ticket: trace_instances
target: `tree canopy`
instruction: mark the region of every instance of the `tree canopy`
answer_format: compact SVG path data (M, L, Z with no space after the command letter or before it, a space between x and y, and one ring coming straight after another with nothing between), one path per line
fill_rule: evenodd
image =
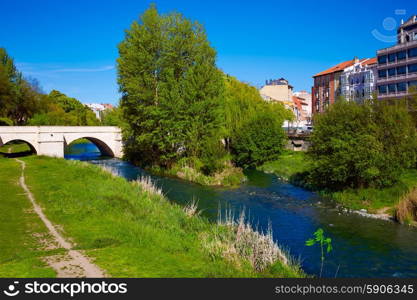
M124 41L119 44L118 73L118 80L122 94L121 106L128 128L125 135L128 139L126 153L130 158L143 164L169 166L183 157L203 157L206 150L220 147L222 120L220 112L221 108L221 97L224 89L223 76L216 66L216 53L207 40L206 33L200 24L191 21L176 13L161 16L153 5L141 17L139 21L135 21L127 31Z
M415 166L416 160L416 133L415 126L409 113L405 102L397 99L393 104L383 101L374 101L363 104L357 104L353 102L339 101L330 107L326 113L316 115L314 122L315 128L311 138L312 145L308 153L311 159L313 167L310 175L312 183L320 187L331 189L341 189L347 187L382 187L391 185L395 182L404 168Z

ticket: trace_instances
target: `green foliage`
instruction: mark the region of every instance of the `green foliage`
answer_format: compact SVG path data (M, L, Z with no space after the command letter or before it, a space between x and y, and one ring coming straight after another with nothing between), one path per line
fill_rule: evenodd
M0 126L13 126L13 121L8 118L2 117L0 117Z
M226 147L232 151L234 161L240 166L245 167L251 167L258 166L267 161L277 159L279 155L282 151L286 140L282 125L285 120L292 118L292 113L284 108L282 104L276 103L274 104L265 102L261 97L257 89L230 76L225 76L226 89L224 110L225 122L225 134Z
M71 98L55 90L52 90L49 95L43 95L42 101L40 103L38 112L29 120L28 124L34 126L46 126L50 125L61 126L95 126L100 125L100 121L96 117L94 113L90 109L75 98Z
M4 120L4 118L11 120L14 125L65 125L82 126L99 125L100 123L91 110L75 98L71 98L55 90L52 91L49 95L45 95L41 90L36 80L32 79L24 79L22 75L16 68L12 58L10 58L4 49L0 47L0 117Z
M4 48L0 48L0 117L6 117L12 120L14 124L19 125L25 124L29 118L33 115L37 108L37 104L39 100L39 92L38 94L36 83L25 80L20 72L15 67L13 59L9 56Z
M250 117L242 126L232 142L232 152L235 156L236 163L240 166L247 168L259 166L265 162L277 159L283 150L286 139L285 133L282 127L282 124L276 116L270 112L263 112L261 111Z
M220 98L224 91L222 75L215 65L216 52L209 44L205 32L200 24L193 22L176 13L160 15L154 5L150 7L141 17L139 22L134 22L126 33L124 41L119 45L118 72L118 80L122 94L120 106L123 111L124 118L128 125L124 133L126 144L125 151L128 158L143 165L159 165L168 168L183 157L193 157L202 158L207 156L206 149L220 148L222 121L220 110L221 106ZM213 152L222 154L220 149Z
M395 183L404 169L414 166L416 162L416 136L415 127L404 103L399 101L392 105L377 101L360 105L353 102L338 101L324 114L317 115L314 121L315 129L311 137L312 145L309 150L308 154L312 162L312 167L309 181L318 187L335 190L339 190L349 187L355 188L378 187L390 186Z
M324 266L325 256L326 252L329 253L333 250L331 237L330 239L324 236L324 230L320 228L313 234L315 238L308 239L306 242L306 246L310 246L319 245L321 250L321 262L320 277L322 276L323 266Z
M123 118L121 109L117 107L114 108L105 110L102 114L101 123L104 126L117 126L121 128L122 128L126 127L123 121Z

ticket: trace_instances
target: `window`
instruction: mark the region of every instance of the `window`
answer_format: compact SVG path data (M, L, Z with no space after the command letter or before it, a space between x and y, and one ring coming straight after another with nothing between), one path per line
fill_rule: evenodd
M391 63L396 61L396 53L391 53L393 54L389 54L388 57L388 61Z
M417 80L413 81L409 81L408 84L409 88L413 87L417 88Z
M416 73L417 71L417 64L412 64L408 66L408 73Z
M396 91L396 84L389 84L388 87L388 92L391 93L395 93Z
M406 59L406 54L408 53L404 50L405 51L401 51L397 53L397 59L398 61Z
M395 76L396 74L396 69L394 68L390 68L392 69L388 69L388 76L391 77Z
M402 75L406 74L406 68L407 70L406 66L399 66L401 67L397 67L397 75Z
M378 59L378 63L381 64L386 64L387 60L387 56L385 55L381 56L379 56Z
M407 83L405 82L399 82L401 83L397 83L397 91L400 92L406 92L407 90Z
M387 92L387 86L385 85L380 85L379 87L378 85L378 90L379 94L386 94Z
M408 56L409 58L413 57L417 57L417 47L415 48L409 49L408 52Z
M379 70L378 73L378 77L381 78L386 78L387 76L387 70L385 69L383 70Z

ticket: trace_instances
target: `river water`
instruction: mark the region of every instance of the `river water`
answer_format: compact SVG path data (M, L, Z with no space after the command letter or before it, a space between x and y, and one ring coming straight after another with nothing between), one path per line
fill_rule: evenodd
M142 176L150 176L171 201L181 204L185 204L196 198L202 215L214 221L217 219L219 210L232 209L237 212L244 210L254 226L261 230L265 230L271 225L275 240L295 258L299 260L306 273L316 275L320 274L320 248L305 246L305 242L318 228L322 228L332 240L334 250L326 258L322 277L417 277L417 229L382 220L371 219L354 214L340 212L314 193L282 181L274 175L268 174L251 169L245 172L249 180L239 188L233 189L207 187L172 178L155 176L127 162L116 159L101 159L99 150L92 144L75 144L67 148L66 159L84 160L99 165L105 165L130 181Z

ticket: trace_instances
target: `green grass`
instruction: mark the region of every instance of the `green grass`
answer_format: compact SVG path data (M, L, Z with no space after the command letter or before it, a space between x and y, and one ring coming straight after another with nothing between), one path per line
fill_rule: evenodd
M22 142L22 143L12 143L4 145L1 147L0 148L0 154L16 153L27 152L31 151L30 147L26 143ZM10 149L10 153L9 151Z
M151 172L162 176L169 176L179 178L188 181L207 186L237 187L246 180L245 176L242 169L232 166L228 166L221 172L211 175L206 175L193 168L186 166L175 165L169 169L156 168L156 167L150 169Z
M396 184L390 187L379 189L374 188L352 189L348 189L343 191L330 193L329 196L346 207L353 209L366 209L371 212L376 213L385 208L387 213L394 214L394 209L397 205L402 197L413 190L413 188L417 187L417 170L413 169L405 171L401 176Z
M279 262L261 273L256 272L248 262L241 260L237 262L210 254L204 244L204 238L225 229L198 217L188 217L180 206L172 204L164 198L144 191L137 185L103 171L99 167L84 163L35 156L22 158L27 162L26 176L27 183L50 220L64 229L64 235L74 241L78 249L84 250L102 268L114 277L300 277L305 275L295 267L289 267Z
M23 190L18 184L18 180L21 172L20 165L14 160L3 158L0 156L0 224L0 277L55 277L55 272L42 261L42 257L52 253L49 251L41 251L42 246L36 236L43 236L47 233L47 229L38 217L31 209L31 204L24 194Z
M330 198L345 207L356 210L365 209L373 213L382 213L394 214L394 211L401 198L411 191L417 186L417 170L411 169L405 171L401 176L396 184L390 187L380 189L374 188L352 189L346 189L342 191L335 192L319 191L322 196ZM308 162L305 153L301 152L287 152L278 160L269 162L258 168L266 172L275 174L283 179L288 180L294 184L300 184L293 178L297 178L297 174L308 171Z
M305 152L300 152L286 151L278 160L266 163L257 169L269 173L274 173L280 177L286 180L290 180L290 178L298 173L301 173L307 170L308 166L307 161L305 157Z

